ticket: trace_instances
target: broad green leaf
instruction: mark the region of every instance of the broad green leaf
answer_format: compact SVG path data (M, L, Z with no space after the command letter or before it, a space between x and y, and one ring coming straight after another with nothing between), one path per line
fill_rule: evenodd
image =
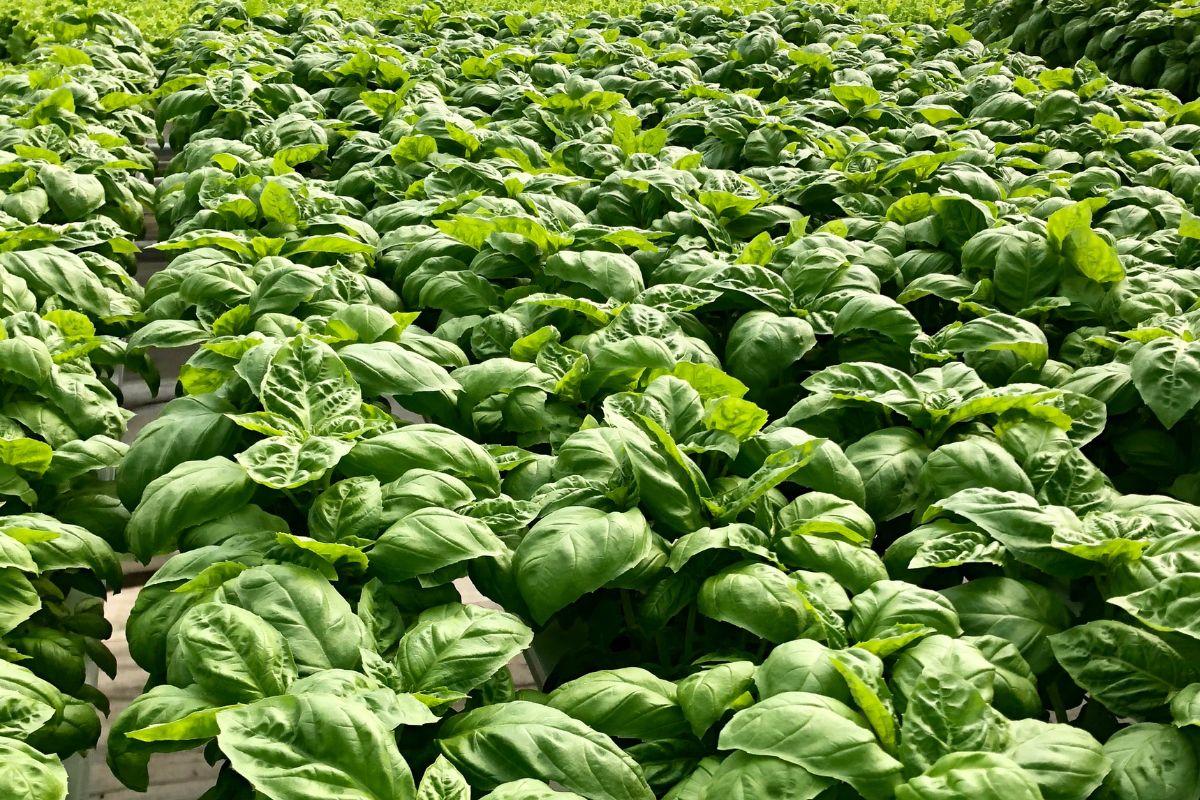
M131 516L127 531L131 551L141 560L148 561L153 555L169 552L176 546L179 534L187 528L219 518L245 505L254 493L255 485L243 467L225 458L216 457L205 460L185 462L147 485L141 501Z
M416 793L412 775L398 749L393 733L362 704L324 694L274 696L253 704L223 711L217 716L221 731L216 741L234 769L263 795L281 800L299 800L317 797L336 797L348 800L414 800Z
M643 669L631 668L595 671L566 683L549 694L548 705L579 720L595 730L613 737L645 740L668 739L685 735L688 725L678 700L676 686Z
M1076 683L1116 714L1124 716L1140 715L1163 706L1174 692L1181 690L1191 681L1196 671L1179 652L1154 634L1117 621L1096 620L1066 630L1049 638L1055 657Z
M122 503L129 509L136 509L148 484L183 462L206 459L234 452L234 444L242 431L224 415L235 410L228 402L216 396L206 395L198 397L183 397L170 401L163 409L162 414L143 429L120 464L117 477L117 490Z
M736 714L721 732L719 744L720 749L741 751L754 755L775 757L802 767L812 773L849 783L867 800L882 800L890 797L900 781L901 764L884 751L864 718L845 704L831 698L804 692L787 692L772 697Z
M998 753L980 752L964 752L945 755L924 774L914 778L896 789L895 800L948 800L952 798L971 798L975 800L1038 800L1043 797L1034 778L1011 759Z
M448 473L464 482L480 496L494 496L499 493L500 477L495 464L484 448L469 439L441 426L429 424L415 424L377 436L358 441L353 450L343 458L339 465L340 471L351 476L374 476L383 483L394 481L412 469L425 469Z
M309 533L316 539L330 542L346 537L372 538L383 522L383 502L380 482L371 475L338 481L322 492L309 508L308 517Z
M729 709L737 709L750 700L749 690L754 683L755 665L748 661L736 661L717 665L679 680L677 695L678 701L693 733L700 739Z
M1111 768L1111 762L1101 746L1088 732L1067 724L1053 724L1033 719L1008 722L1009 743L1003 752L1030 774L1038 784L1044 800L1086 800L1101 783Z
M117 778L125 785L136 791L146 792L149 784L148 764L152 754L178 751L191 748L196 743L171 741L141 742L128 737L130 732L180 720L194 713L202 712L218 705L195 688L183 689L168 685L160 685L137 697L113 722L107 748L107 764Z
M369 556L373 572L391 581L399 581L430 574L449 566L487 556L498 556L509 551L504 543L482 522L447 509L431 507L417 510L392 525L379 537Z
M105 204L105 188L96 175L84 174L51 164L40 167L39 178L51 201L63 214L68 220L81 220Z
M302 677L324 669L336 668L353 669L360 663L360 649L368 644L367 630L347 602L325 578L311 570L288 564L271 564L246 570L222 585L215 598L255 613L283 636L293 655L298 674Z
M901 731L902 743L899 754L910 773L924 773L946 755L964 751L996 751L1004 747L1008 740L1007 721L992 708L973 684L943 663L924 671L909 697Z
M743 752L734 752L723 760L715 770L704 796L732 800L753 800L757 798L787 798L791 800L813 800L833 783L827 778L817 776L800 766L776 757L755 755Z
M1116 732L1104 745L1104 753L1112 761L1112 769L1105 778L1098 797L1104 800L1145 800L1158 797L1185 800L1196 800L1200 795L1200 760L1197 756L1194 745L1186 733L1169 725L1152 723L1142 723L1132 725Z
M259 387L251 387L257 390L264 410L289 420L299 431L318 436L346 437L356 435L364 427L358 411L363 397L348 370L329 346L314 339L300 338L287 343L274 354Z
M189 610L178 622L169 650L170 669L188 675L205 694L221 704L246 703L284 693L296 676L295 665L283 635L255 614L237 607L218 603L203 603Z
M415 800L471 800L471 788L464 778L444 756L438 756L422 776Z
M789 366L800 359L817 344L811 324L800 318L780 316L768 311L754 311L740 317L729 333L726 345L725 362L730 374L754 389L765 388L778 378Z
M1174 724L1179 727L1200 726L1200 683L1192 683L1182 689L1171 698L1170 707Z
M513 614L472 606L451 604L433 608L423 612L400 640L396 657L396 665L407 690L416 692L440 689L468 692L478 687L527 647L532 640L532 631Z
M1122 597L1110 598L1109 602L1121 608L1154 630L1183 633L1195 639L1200 639L1200 575L1194 572L1172 575L1148 588Z
M128 738L145 743L168 742L199 742L214 738L218 735L217 713L235 707L239 704L231 704L193 712L175 721L156 724L125 734Z
M1200 400L1200 344L1164 337L1152 341L1142 346L1134 356L1131 366L1133 382L1142 398L1162 424L1169 429L1178 423Z
M455 717L443 725L437 744L449 760L471 779L472 785L487 790L509 782L530 778L552 781L591 800L653 800L654 794L646 783L637 764L608 738L558 710L530 702L515 701L477 709Z
M1103 237L1089 228L1077 228L1072 230L1064 241L1062 250L1065 261L1076 268L1081 274L1099 283L1115 283L1125 278L1126 274L1119 258L1116 248Z
M861 474L867 497L867 510L878 520L888 520L910 511L915 507L919 474L931 451L920 435L912 429L895 427L873 432L859 439L844 450L846 456Z
M339 350L338 355L367 396L381 395L406 396L427 392L453 392L459 389L458 383L449 375L445 369L432 361L393 342L375 342L367 344L352 344Z
M586 800L579 795L571 792L559 791L552 788L545 782L534 779L523 779L504 783L483 797L482 800Z
M27 576L14 567L0 568L0 633L6 634L27 620L42 607L41 597Z
M795 579L771 565L758 563L742 563L727 568L707 579L701 587L697 608L705 616L740 627L766 640L777 644L811 634L816 624L815 616L801 594L801 586Z
M291 436L273 436L256 442L250 447L237 455L237 460L245 469L247 475L258 484L280 490L294 489L320 479L328 473L353 446L350 442L327 436L312 436L301 439Z
M68 775L58 758L39 752L32 747L16 739L0 738L0 796L14 800L66 800Z
M616 579L639 560L650 545L652 535L649 527L639 511L608 513L592 508L576 506L552 512L532 527L516 549L513 562L517 585L536 622L542 625L558 611L585 595Z
M1038 369L1045 365L1049 352L1045 334L1034 324L1022 319L1003 314L990 314L951 328L941 338L941 345L944 349L958 353L967 353L993 351L1011 351Z
M300 208L291 192L281 181L267 179L263 188L259 200L263 216L266 220L285 226L293 227L300 225L302 220Z
M915 624L929 627L948 636L956 636L962 633L959 617L950 601L938 593L900 581L885 580L874 583L864 592L856 596L852 602L852 617L849 627L850 638L857 641L869 640L898 624Z
M1054 662L1048 638L1071 627L1072 619L1069 609L1057 595L1039 584L1002 577L984 577L947 588L941 592L953 604L965 632L971 635L995 635L1014 644L1036 673L1041 673Z
M598 292L603 299L614 299L620 301L631 301L645 288L641 269L633 259L623 254L599 251L587 251L581 252L561 251L548 258L544 267L546 274L568 282L582 284Z

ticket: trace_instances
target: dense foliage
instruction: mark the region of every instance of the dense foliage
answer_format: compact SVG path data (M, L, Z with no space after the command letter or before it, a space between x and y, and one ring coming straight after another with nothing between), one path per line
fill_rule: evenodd
M840 16L832 6L792 4L752 14L649 6L636 18L441 14L348 23L329 11L256 16L229 2L182 29L161 62L162 87L144 96L176 154L154 200L170 266L148 284L130 351L199 345L180 375L180 397L133 443L117 477L130 551L142 558L180 550L143 590L128 626L131 650L153 684L113 725L109 764L127 785L145 790L152 753L200 746L224 768L208 798L675 798L761 797L1052 800L1200 797L1198 759L1196 411L1200 374L1196 337L1200 120L1189 107L1113 83L1090 68L1048 69L1028 57L987 51L963 31ZM514 693L506 663L528 646L546 691ZM454 582L468 577L504 610L462 606Z
M111 668L99 598L122 577L115 552L173 556L142 589L127 628L132 656L151 674L147 691L113 722L108 765L127 786L146 791L152 754L200 747L222 771L205 800L550 798L599 800L793 797L826 800L1200 800L1199 454L1200 112L1168 95L1115 84L1089 63L1054 70L1027 56L987 50L959 27L906 26L801 2L754 12L650 5L636 18L425 12L367 22L324 11L271 14L230 2L204 8L150 64L139 31L113 15L74 17L3 80L1 411L0 796L62 800L66 789L57 757L91 746L104 700L86 684L86 659ZM128 368L155 382L151 352L194 347L166 411L126 450L115 372ZM144 203L152 203L168 265L142 289L129 278ZM543 679L540 691L515 691L507 664L524 651ZM156 190L144 140L157 134L175 153ZM500 607L463 606L456 584L468 578Z
M68 44L45 45L31 53L28 61L0 80L0 398L0 736L0 795L7 797L62 797L67 777L58 759L93 747L101 730L96 708L108 713L107 699L87 682L89 660L111 674L117 664L102 642L111 632L103 613L105 593L120 588L122 572L114 547L122 548L128 512L116 501L111 472L127 449L121 441L129 413L120 407L113 378L122 366L144 369L144 359L128 357L123 339L141 315L141 290L131 277L135 239L143 230L143 202L151 198L154 161L144 146L154 121L116 99L139 96L154 85L155 76L137 31L125 21L106 15L82 21L83 36Z
M1200 4L1195 0L1117 0L999 0L974 4L975 34L987 42L1010 41L1013 48L1043 58L1053 66L1071 66L1084 56L1094 61L1114 79L1142 87L1167 89L1185 100L1200 98Z

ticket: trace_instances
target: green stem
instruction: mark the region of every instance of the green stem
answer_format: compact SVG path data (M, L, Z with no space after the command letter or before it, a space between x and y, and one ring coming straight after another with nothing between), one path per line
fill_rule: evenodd
M1055 722L1064 724L1068 722L1067 710L1058 687L1055 683L1047 688L1047 695L1051 702L1053 711L1055 718Z
M682 660L685 665L691 663L694 643L696 619L697 611L696 606L693 602L688 608Z
M622 588L619 592L622 611L626 626L631 633L636 632L640 633L641 626L637 622L636 616L629 590Z

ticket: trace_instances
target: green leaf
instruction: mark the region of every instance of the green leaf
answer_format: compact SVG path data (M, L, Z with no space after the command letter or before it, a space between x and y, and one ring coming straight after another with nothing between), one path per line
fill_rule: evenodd
M834 699L805 692L788 692L768 698L735 715L721 732L719 743L721 749L742 751L755 755L775 757L804 768L814 774L849 783L867 800L883 800L890 797L900 781L901 764L884 751L864 718L848 706Z
M37 591L29 579L18 569L11 567L0 568L0 634L6 634L27 620L43 606Z
M180 320L152 320L133 334L128 341L128 347L133 350L152 348L166 348L183 347L208 340L211 335L199 322Z
M453 392L459 389L459 385L445 369L432 361L393 342L376 342L368 344L352 344L340 349L338 355L366 395L390 395L403 397L426 392Z
M432 507L417 510L395 523L382 534L370 552L370 563L374 573L394 582L431 574L446 567L486 556L498 556L508 552L506 545L482 522L446 509Z
M67 796L67 773L57 757L42 754L23 742L14 739L0 738L0 796L13 800L64 800Z
M177 623L170 648L169 669L188 675L202 691L222 705L249 702L284 693L296 676L296 668L285 640L278 631L253 613L234 606L217 603L202 603L188 611Z
M1123 280L1126 274L1118 256L1116 248L1100 235L1089 228L1076 228L1070 232L1063 244L1063 254L1066 262L1074 267L1084 276L1100 283L1113 283Z
M34 250L0 253L0 269L25 281L31 291L41 298L55 297L62 305L96 316L107 316L111 309L110 299L102 282L79 256L56 247L45 247Z
M579 720L595 730L613 737L645 740L668 739L685 735L689 728L678 700L676 686L641 668L631 667L620 669L595 671L566 683L551 692L547 704Z
M597 509L577 506L552 512L532 527L516 549L513 564L517 585L536 622L542 625L558 611L585 595L614 580L640 561L642 555L651 545L651 531L639 510L607 513Z
M371 475L386 483L396 480L412 469L425 469L443 472L460 479L481 496L494 496L499 493L500 477L494 462L483 447L449 429L429 424L416 424L360 441L340 463L339 468L343 473L353 476Z
M294 489L320 479L328 473L353 446L350 442L326 436L312 436L301 439L291 436L274 436L257 442L237 456L237 460L245 469L247 475L255 482L273 489Z
M1200 573L1182 573L1169 576L1146 589L1126 596L1110 598L1109 602L1121 608L1152 629L1160 631L1182 633L1196 639L1200 639L1200 586Z
M1046 362L1049 352L1046 337L1042 330L1032 323L1022 319L1003 314L990 314L949 329L941 338L941 346L948 351L960 353L985 352L989 351L1012 352L1031 364L1036 369L1040 369Z
M1175 649L1153 634L1117 621L1095 620L1069 629L1049 638L1055 657L1076 683L1116 715L1137 716L1163 707L1173 693L1185 687L1194 678L1194 669Z
M951 798L971 798L975 800L1039 800L1042 796L1037 784L1030 775L1011 759L998 753L977 752L950 753L938 761L928 772L909 781L896 789L896 800L947 800Z
M96 176L76 172L54 165L49 164L41 166L39 178L50 199L68 220L82 220L105 204L105 193L104 186Z
M318 436L346 437L356 435L364 428L359 410L362 403L361 392L347 368L328 345L311 338L299 338L287 343L275 353L257 390L264 410L290 421L299 431Z
M291 649L298 673L302 677L321 670L333 668L354 669L360 661L360 650L369 644L367 631L348 603L325 578L311 570L288 564L271 564L246 570L221 586L216 598L254 613L282 635Z
M1144 401L1163 425L1169 430L1200 402L1200 343L1164 337L1143 345L1134 356L1131 366L1133 383Z
M505 783L498 787L492 792L484 796L481 800L586 800L579 795L571 792L563 792L557 791L544 782L533 779L524 779Z
M801 586L795 579L771 565L758 563L742 563L727 568L707 579L701 587L697 608L705 616L740 627L770 642L781 643L810 634L818 622L801 593Z
M290 190L281 181L268 179L265 183L259 199L263 217L269 221L285 226L295 227L301 224L302 220L300 209Z
M444 756L438 756L422 777L416 796L416 800L471 800L471 788L462 775Z
M466 692L475 690L532 642L532 631L514 615L475 606L451 604L430 609L423 612L400 640L395 661L406 690L417 692L439 689Z
M767 412L755 404L740 398L726 397L710 403L705 409L704 426L710 430L723 431L729 433L739 441L744 441L754 436L768 420ZM812 450L820 442L814 442Z
M530 778L552 781L591 800L653 800L654 795L646 783L637 764L608 738L558 710L530 702L514 701L474 710L448 720L441 729L438 745L449 760L469 778L474 786L487 790L509 782Z
M867 495L867 510L878 520L888 520L910 511L915 507L919 473L931 451L919 433L909 428L894 427L873 432L862 437L845 449L845 455L861 474Z
M175 721L152 725L126 734L131 739L145 743L168 742L197 742L215 738L218 734L217 714L225 710L237 707L237 703L225 706L220 706L193 712Z
M548 258L544 267L546 274L569 282L582 284L598 292L602 298L623 301L631 301L645 289L641 268L632 258L623 254L599 251L574 252L570 251L561 251Z
M704 796L726 800L759 800L763 798L786 798L790 800L813 800L833 784L829 779L817 776L800 766L785 760L768 756L754 755L744 752L734 752L723 760L713 773Z
M1196 800L1200 795L1200 760L1197 756L1193 742L1185 732L1165 724L1142 723L1132 725L1116 732L1104 745L1104 753L1112 760L1112 769L1106 777L1099 795L1104 800L1146 800L1150 798L1178 798L1182 800Z
M221 732L216 741L234 769L261 793L277 800L307 800L317 797L337 797L346 800L414 800L416 793L412 775L397 747L394 735L365 705L344 698L315 694L278 696L222 712L217 716Z
M864 592L856 596L852 602L852 617L849 627L850 637L858 642L872 639L896 625L911 624L926 626L949 636L960 636L962 632L958 615L950 601L938 593L901 581L884 580L874 583Z
M1182 689L1172 697L1170 707L1174 724L1179 727L1200 726L1200 683L1192 683Z
M1004 747L1008 739L1005 719L993 709L973 684L943 663L923 672L910 695L904 717L900 757L910 773L924 773L946 755L964 751L996 751Z
M217 705L195 688L185 689L162 684L135 698L114 720L107 745L107 763L112 772L123 784L136 791L145 792L149 785L148 763L152 754L190 749L194 742L178 743L171 741L141 742L128 737L128 733L161 724L176 722L192 714L210 709Z
M735 661L718 665L689 676L679 681L677 695L685 717L694 735L700 739L728 710L740 707L742 702L750 700L749 689L753 686L756 668L751 661Z
M1038 784L1044 800L1086 800L1101 783L1111 768L1111 762L1101 746L1088 732L1067 724L1053 724L1033 719L1013 720L1008 723L1008 745L1003 752L1028 772Z
M147 485L141 502L131 516L127 531L131 551L141 560L147 561L154 555L169 552L175 547L180 533L187 528L219 518L245 505L254 493L255 485L243 467L223 457L217 457L202 461L188 461Z
M941 592L954 606L965 632L972 635L994 635L1014 644L1037 674L1052 665L1053 659L1048 638L1071 627L1072 621L1070 611L1056 594L1039 584L1002 577L984 577L947 588Z
M127 508L133 509L140 503L147 485L183 462L204 459L233 452L234 443L241 436L241 430L224 415L235 410L227 401L211 394L198 397L183 397L170 401L163 409L162 414L143 429L120 464L117 479L117 488L120 499Z
M65 705L64 698L56 688L22 667L4 662L4 666L0 667L0 738L15 738L24 740L44 725L62 719Z
M726 343L725 360L726 367L731 375L754 389L765 389L817 344L811 324L798 317L780 316L768 311L753 311L740 317L731 329Z
M332 542L349 536L372 538L383 522L383 502L380 482L372 475L339 481L318 495L308 511L308 528L312 537L321 541Z

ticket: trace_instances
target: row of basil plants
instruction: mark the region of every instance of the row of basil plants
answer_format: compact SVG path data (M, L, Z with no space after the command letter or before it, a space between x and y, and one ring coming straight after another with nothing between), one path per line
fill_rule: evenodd
M639 19L445 15L434 9L372 24L326 11L259 17L224 2L182 29L162 59L157 125L177 153L155 199L169 267L150 281L133 349L198 346L179 376L179 398L133 444L117 476L130 550L141 559L180 550L142 591L128 625L131 651L153 684L114 724L108 763L127 785L144 790L153 753L201 746L222 771L206 800L259 797L692 799L738 797L1060 800L1198 796L1195 593L1200 577L1194 459L1200 364L1195 336L1199 119L1167 94L1119 87L1086 67L1050 70L1023 55L987 50L962 32L840 16L831 6L790 4L748 15L707 7L648 7ZM525 649L547 675L541 691L515 691L507 664ZM462 605L454 582L466 577L503 610Z
M123 339L136 325L141 312L141 289L134 280L136 241L143 233L143 212L152 197L155 162L147 146L155 134L153 121L130 102L155 88L156 74L138 30L123 19L103 14L75 20L77 39L38 47L23 64L6 66L0 79L0 374L0 692L0 794L7 798L65 798L68 778L60 759L93 748L101 732L99 712L108 713L108 701L94 685L89 662L114 675L116 660L103 643L112 630L104 615L104 596L122 585L121 552L128 513L116 499L111 472L127 449L121 441L130 414L119 406L119 375L127 368L154 380L144 357L128 353Z

